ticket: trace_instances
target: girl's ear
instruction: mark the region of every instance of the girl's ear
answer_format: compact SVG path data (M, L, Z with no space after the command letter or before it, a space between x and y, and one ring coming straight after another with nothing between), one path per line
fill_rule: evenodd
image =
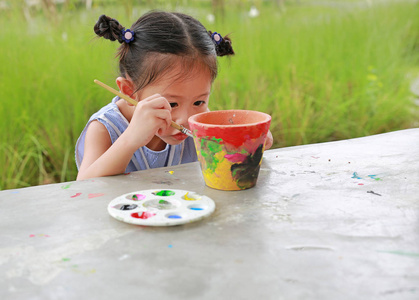
M134 85L131 80L127 79L123 77L118 77L116 80L116 82L120 91L124 94L130 97L135 97L132 95L134 91ZM127 102L128 104L129 105L133 105L131 104Z

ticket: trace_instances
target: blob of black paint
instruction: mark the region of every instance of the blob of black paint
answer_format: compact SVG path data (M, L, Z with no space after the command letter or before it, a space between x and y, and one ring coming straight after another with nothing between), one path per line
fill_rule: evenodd
M138 207L137 206L136 204L125 204L127 205L122 205L120 208L120 210L132 210Z
M233 179L237 181L237 184L240 189L245 189L254 186L256 182L258 175L260 167L260 162L262 158L263 152L263 144L260 144L254 154L250 155L241 163L236 163L231 166L231 171Z

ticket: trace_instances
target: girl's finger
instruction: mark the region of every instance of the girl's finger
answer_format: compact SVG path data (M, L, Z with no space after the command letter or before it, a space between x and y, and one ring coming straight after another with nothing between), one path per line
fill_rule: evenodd
M159 94L154 94L146 98L139 100L142 101L148 102L150 101L157 98L161 97L161 95Z
M172 110L172 109L169 102L168 102L166 98L162 97L155 97L157 98L153 98L146 101L144 100L140 101L141 106L156 109L166 109L170 111Z
M163 129L167 130L171 125L171 121L172 121L171 117L171 113L169 111L165 110L156 110L155 113L155 117L156 117L166 122L166 128Z

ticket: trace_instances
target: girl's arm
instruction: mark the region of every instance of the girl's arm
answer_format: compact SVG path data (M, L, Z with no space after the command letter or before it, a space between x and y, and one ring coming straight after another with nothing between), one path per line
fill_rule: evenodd
M89 126L86 133L84 155L77 178L79 180L96 177L120 174L124 172L134 153L139 148L148 144L158 131L169 129L171 122L171 108L169 102L162 96L156 94L145 99L139 102L135 109L131 122L127 128L116 141L112 144L109 134L104 125L97 121L93 121Z
M120 174L124 172L132 156L136 149L132 149L124 136L125 131L112 145L109 134L104 125L97 121L93 121L89 126L86 133L85 142L85 147L83 160L81 164L77 178L79 180L96 177Z

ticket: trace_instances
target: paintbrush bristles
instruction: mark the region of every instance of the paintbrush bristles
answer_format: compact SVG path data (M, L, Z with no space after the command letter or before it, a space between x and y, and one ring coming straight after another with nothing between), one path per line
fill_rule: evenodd
M184 128L180 131L183 133L187 135L188 135L188 136L193 138L194 137L191 131L183 127Z
M191 137L193 137L193 136L190 130L189 130L181 125L178 124L172 121L171 126L185 134Z

